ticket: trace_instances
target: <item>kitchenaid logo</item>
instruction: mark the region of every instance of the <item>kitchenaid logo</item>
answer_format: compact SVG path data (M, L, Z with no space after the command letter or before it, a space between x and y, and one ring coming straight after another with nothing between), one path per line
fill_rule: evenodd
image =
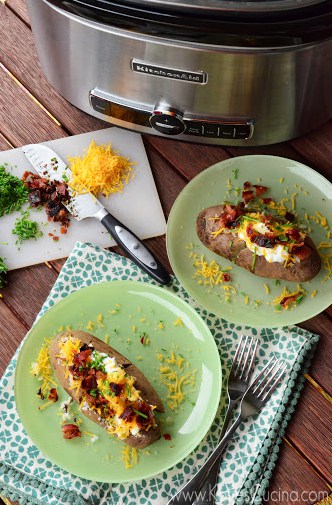
M207 74L204 72L194 72L157 66L134 60L132 60L131 65L132 70L136 72L161 77L179 80L200 84L205 84L207 81Z

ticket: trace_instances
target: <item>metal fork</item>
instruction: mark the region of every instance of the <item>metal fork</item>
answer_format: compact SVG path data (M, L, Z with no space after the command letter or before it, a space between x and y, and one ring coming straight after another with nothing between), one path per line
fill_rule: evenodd
M249 385L254 366L254 361L257 349L258 340L248 336L242 336L238 345L230 372L227 385L228 405L222 429L220 434L219 441L222 439L228 427L232 413L236 404L243 396ZM222 455L220 455L210 470L206 479L202 486L201 492L195 501L193 505L214 505L215 501L215 497L213 491L217 485Z
M240 405L240 412L237 418L207 460L190 481L173 497L169 501L167 505L181 504L182 505L192 505L195 500L198 496L207 475L213 465L221 455L228 442L241 422L248 417L258 413L267 402L278 385L287 367L282 361L272 358L255 379L242 398Z

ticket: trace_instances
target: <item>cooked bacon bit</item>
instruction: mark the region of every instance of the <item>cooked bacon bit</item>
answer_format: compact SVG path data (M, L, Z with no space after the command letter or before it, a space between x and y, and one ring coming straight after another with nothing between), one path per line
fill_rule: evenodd
M57 242L59 239L60 238L52 233L48 233L49 236L52 237L53 241Z
M84 343L80 348L80 351L90 350L93 351L94 349L93 347L88 345L89 344Z
M125 409L119 417L121 419L125 421L126 422L130 422L134 419L135 415L135 413L132 406L129 406L125 408Z
M260 247L273 248L275 244L275 241L271 238L268 237L264 235L259 235L252 235L251 238L251 242L255 243L256 244Z
M250 237L254 232L253 224L251 222L248 226L247 224L246 231L247 236L249 236Z
M224 212L220 215L219 219L220 225L223 228L229 228L234 225L235 222L238 216L242 214L242 211L238 208L234 206L230 205L226 205L225 208Z
M292 222L293 222L295 218L294 214L291 213L287 211L284 216L287 221Z
M164 433L166 434L163 434L164 439L168 441L172 440L172 436L168 433Z
M245 190L247 191L242 191L242 197L245 203L246 204L250 202L250 201L254 199L254 192L250 190Z
M43 400L44 400L45 397L44 396L41 390L41 389L40 387L37 393L38 396L40 396L40 399Z
M52 402L57 402L58 398L58 394L56 388L51 388L50 391L50 395L49 393L48 399L54 401Z
M66 439L70 439L80 437L82 436L81 432L78 427L77 425L71 424L66 424L61 427L61 429L63 433L63 437Z
M254 189L255 187L256 192L256 196L259 196L266 192L269 188L261 185L253 185Z
M96 378L94 374L91 374L83 378L81 385L82 389L85 391L90 391L96 388L97 388L97 382Z
M226 273L225 274L224 272L223 277L224 282L229 282L231 278L230 274Z
M243 186L244 190L249 189L251 187L251 183L249 181L245 181L247 182L244 182Z
M47 179L31 172L25 171L22 178L25 185L29 190L29 202L32 207L45 206L46 213L49 221L60 222L63 229L67 229L70 225L69 214L67 210L64 206L64 203L67 203L69 199L69 195L68 188L65 182L61 181L50 181Z
M267 204L266 205L272 202L273 201L271 197L267 197L262 199L263 204Z
M94 407L107 406L109 401L98 393L97 396L94 396L90 394L93 391L89 391L91 392L85 394L85 399L89 405Z
M290 305L297 300L298 296L299 296L298 294L294 294L294 295L289 296L282 299L280 303L280 305L284 308L288 307Z
M147 428L153 424L153 415L152 410L150 406L147 402L143 401L137 401L133 406L134 412L135 410L137 415L136 417L136 421L139 426Z
M310 248L305 245L295 249L294 253L295 255L295 256L302 260L306 259L309 255L310 257L311 252Z
M97 370L96 373L96 378L99 380L106 380L107 378L107 374L99 370Z
M109 384L111 390L114 394L116 397L120 395L122 393L123 389L123 385L111 382Z
M297 241L301 240L300 233L296 228L291 228L286 231L286 235L292 239L296 241Z
M296 250L297 250L303 246L304 244L304 242L299 242L301 243L288 243L289 251L289 252L294 253L294 252L296 253L295 249Z
M77 366L84 366L88 362L92 351L90 350L92 349L87 349L82 351L81 351L74 356L73 360L73 364Z
M67 228L63 227L60 228L60 233L62 234L66 234L67 232Z

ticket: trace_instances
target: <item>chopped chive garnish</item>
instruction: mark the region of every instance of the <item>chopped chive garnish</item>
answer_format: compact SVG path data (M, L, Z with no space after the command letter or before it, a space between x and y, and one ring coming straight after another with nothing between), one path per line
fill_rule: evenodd
M255 245L254 249L254 253L251 267L251 270L254 271L256 261L257 249Z
M145 414L135 409L133 409L136 414L144 418L148 419L148 416Z

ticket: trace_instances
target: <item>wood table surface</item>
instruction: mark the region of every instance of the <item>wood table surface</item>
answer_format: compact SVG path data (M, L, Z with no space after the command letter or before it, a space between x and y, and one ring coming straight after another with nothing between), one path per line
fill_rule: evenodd
M35 143L109 127L106 123L89 116L72 106L56 92L46 80L39 65L24 0L0 0L0 151L30 143ZM265 500L266 504L279 503L314 504L331 493L332 458L331 453L332 388L331 371L332 341L332 311L331 307L319 315L300 325L321 335L320 342L295 413L289 425L281 446L280 455L270 484L269 493ZM297 160L311 167L332 180L332 121L315 131L292 141L266 147L240 148L198 145L150 136L143 136L144 142L166 218L177 195L194 176L216 162L246 154L270 154ZM0 376L4 372L12 356L26 333L29 329L55 281L65 260L60 260L10 272L8 276L8 286L1 291L3 297L0 301ZM147 240L147 244L167 267L171 271L166 253L165 236Z

